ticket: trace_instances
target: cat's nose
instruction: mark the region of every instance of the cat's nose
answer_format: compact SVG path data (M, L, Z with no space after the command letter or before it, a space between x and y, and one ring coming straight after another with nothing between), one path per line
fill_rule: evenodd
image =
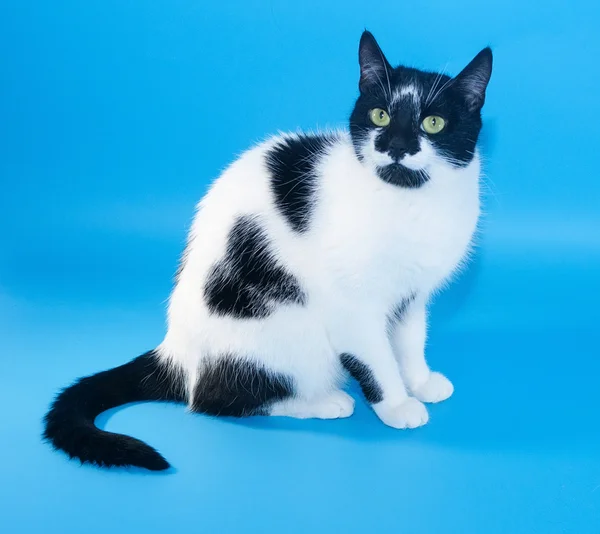
M408 144L402 139L394 138L390 143L389 147L388 152L391 158L396 162L400 160L408 153L409 149Z
M395 136L390 142L388 152L390 156L396 163L403 159L407 155L412 155L418 152L418 140L401 136Z

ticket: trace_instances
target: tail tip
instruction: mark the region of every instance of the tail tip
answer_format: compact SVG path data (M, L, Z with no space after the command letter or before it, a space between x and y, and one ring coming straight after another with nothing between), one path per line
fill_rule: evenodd
M163 471L167 470L171 468L171 466L167 460L161 455L158 452L155 457L148 458L144 465L140 466L145 468L151 471Z
M64 452L72 460L77 460L83 465L85 464L108 468L126 468L131 467L144 469L155 472L168 470L172 467L167 460L155 449L144 443L128 436L109 433L95 429L91 432L94 439L89 440L89 436L83 435L79 432L55 432L55 428L51 426L46 426L41 437L43 441L48 443L55 450ZM87 441L86 447L82 447L82 443Z

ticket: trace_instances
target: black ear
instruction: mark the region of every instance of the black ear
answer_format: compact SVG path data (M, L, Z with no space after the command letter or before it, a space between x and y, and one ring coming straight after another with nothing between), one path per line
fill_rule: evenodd
M389 77L392 69L372 34L365 30L361 37L359 48L359 53L360 75L359 88L362 94L372 86L380 86L385 92L389 87Z
M480 110L485 102L485 94L488 83L491 77L493 58L491 49L487 47L477 54L477 55L455 78L455 86L462 92L464 96L470 111Z

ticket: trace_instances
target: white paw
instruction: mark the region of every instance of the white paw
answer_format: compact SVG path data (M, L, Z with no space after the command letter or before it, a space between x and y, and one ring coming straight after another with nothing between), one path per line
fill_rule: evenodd
M309 402L298 400L285 401L274 406L271 410L271 415L276 416L285 416L303 419L315 418L322 419L330 419L345 418L353 415L355 402L351 396L342 391L336 391L326 398L319 401Z
M384 402L373 406L376 413L383 423L396 429L414 428L425 425L429 421L429 416L425 405L414 397L409 397L399 405L392 406Z
M426 382L418 387L413 392L414 396L422 402L435 403L443 401L449 398L453 394L454 388L451 382L443 375L437 372L432 372Z
M327 398L320 402L316 403L312 406L313 415L311 417L326 419L346 418L352 415L354 411L355 401L351 396L342 391L336 391Z

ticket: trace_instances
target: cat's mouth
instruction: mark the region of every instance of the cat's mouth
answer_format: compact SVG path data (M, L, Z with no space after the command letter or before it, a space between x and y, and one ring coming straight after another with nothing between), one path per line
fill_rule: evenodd
M381 168L388 168L392 171L400 171L398 172L407 171L420 171L425 169L421 166L412 165L409 163L402 160L399 161L395 161Z
M423 169L412 169L401 163L392 163L377 168L377 173L382 180L388 183L399 186L410 188L418 188L430 179L429 174Z
M417 154L405 156L401 159L395 160L389 164L389 167L401 170L419 171L423 171L427 168L420 153Z

